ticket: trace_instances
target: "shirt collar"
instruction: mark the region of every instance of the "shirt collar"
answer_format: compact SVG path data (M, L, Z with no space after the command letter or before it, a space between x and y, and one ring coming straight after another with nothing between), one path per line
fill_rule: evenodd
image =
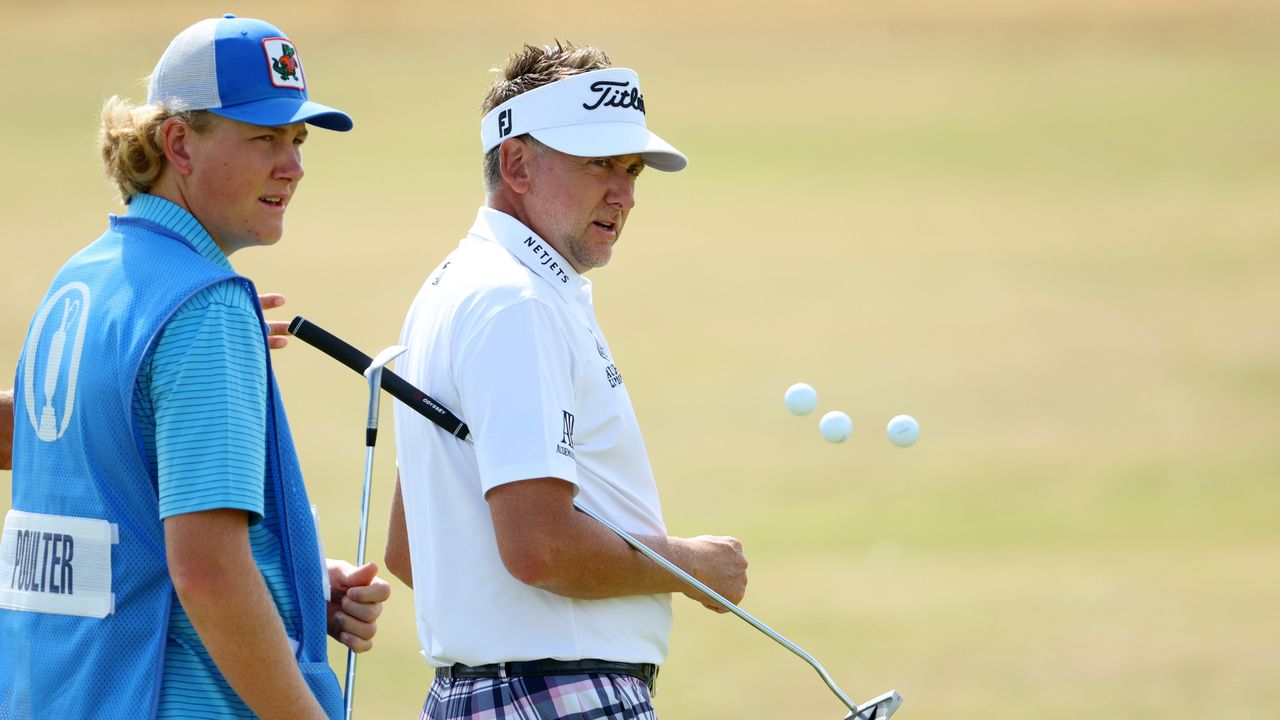
M496 241L521 262L545 280L568 301L577 301L587 305L592 305L591 282L576 271L571 264L536 233L512 216L488 207L481 207L469 234Z
M210 235L190 212L169 200L149 194L139 194L130 199L126 216L145 220L158 224L180 236L193 246L200 255L205 259L227 269L234 270L229 260Z

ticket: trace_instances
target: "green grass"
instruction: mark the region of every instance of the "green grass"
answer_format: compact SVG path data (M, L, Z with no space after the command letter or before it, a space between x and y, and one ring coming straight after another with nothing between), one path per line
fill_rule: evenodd
M746 608L812 652L859 699L896 686L907 698L902 718L1073 718L1101 707L1114 717L1269 717L1280 699L1276 685L1280 470L1280 336L1274 317L1280 302L1280 48L1280 12L1249 0L1113 3L844 3L804 0L782 6L667 2L583 14L565 2L506 9L437 12L394 1L358 14L344 3L287 3L270 14L298 40L315 97L353 112L356 132L311 134L306 179L279 247L235 255L237 268L305 314L366 349L391 343L419 282L467 229L480 199L476 122L487 69L524 40L597 42L644 75L651 125L692 157L687 173L648 173L613 266L593 273L599 314L639 411L673 533L740 535L753 565ZM94 120L102 98L132 93L173 31L223 6L169 7L147 15L109 6L8 6L1 55L10 110L0 116L9 171L3 177L10 271L0 289L0 353L13 367L35 303L60 261L97 234L115 203L94 162ZM682 601L656 704L665 718L834 717L840 709L807 666L738 622ZM364 390L356 376L298 344L274 356L330 554L350 555L355 544ZM358 707L364 717L415 717L430 677L417 652L410 593L398 584L373 653L362 658ZM380 556L395 446L386 434L379 453L371 554ZM783 411L782 390L800 380L818 387L819 413L800 420ZM830 447L815 432L818 414L837 407L853 416L854 438ZM882 438L884 422L903 411L922 421L919 445L902 451ZM103 26L121 38L104 52Z

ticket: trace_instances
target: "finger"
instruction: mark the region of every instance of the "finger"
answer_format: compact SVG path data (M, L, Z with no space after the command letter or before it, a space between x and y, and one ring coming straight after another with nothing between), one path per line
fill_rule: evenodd
M280 321L268 320L266 324L268 328L268 348L273 349L280 349L287 346L289 334L287 321ZM260 294L259 299L261 307L265 310L282 306L285 302L284 296L277 294Z
M343 631L338 637L339 641L357 653L363 653L369 651L373 645L372 640L359 637Z
M376 563L369 563L365 565L357 568L349 565L343 568L344 576L342 579L342 583L345 587L350 588L369 585L374 582L377 577L378 567Z
M344 613L336 613L334 619L340 630L339 639L344 644L360 653L372 647L372 638L376 635L377 629L376 623L361 621Z
M341 634L341 642L348 647L357 653L365 653L372 649L373 645L372 641L356 637L346 633Z
M264 310L271 309L283 306L287 300L282 294L274 293L260 293L258 297L260 305Z
M345 596L351 598L353 602L363 604L384 603L391 597L391 585L380 578L375 578L373 582L367 585L346 588Z
M380 601L365 602L353 596L354 591L350 591L340 600L341 613L363 622L374 622L381 614L384 604Z

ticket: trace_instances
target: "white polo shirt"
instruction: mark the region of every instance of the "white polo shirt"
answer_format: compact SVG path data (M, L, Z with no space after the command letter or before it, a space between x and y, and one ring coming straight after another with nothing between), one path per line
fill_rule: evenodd
M423 655L433 667L549 658L567 660L590 658L628 662L663 663L672 620L669 594L639 595L600 600L576 600L535 588L512 577L501 561L485 493L499 484L551 476L575 484L577 501L636 535L666 535L656 487L631 400L593 312L590 282L530 229L505 213L482 207L468 236L426 280L408 312L400 342L409 348L396 362L396 372L459 415L470 427L475 444L458 441L400 403L395 403L396 444L411 554L418 629Z

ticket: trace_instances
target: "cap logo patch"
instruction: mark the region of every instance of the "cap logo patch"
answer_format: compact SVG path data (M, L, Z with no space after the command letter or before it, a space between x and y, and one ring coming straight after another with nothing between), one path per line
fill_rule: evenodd
M276 87L294 88L305 90L305 81L296 48L287 38L268 38L263 40L263 44L270 67L272 84Z
M583 103L582 107L587 110L594 110L601 107L615 107L623 109L635 109L644 114L645 110L643 97L639 92L638 87L633 87L629 81L610 81L600 80L589 85L591 92L596 93L595 103Z

